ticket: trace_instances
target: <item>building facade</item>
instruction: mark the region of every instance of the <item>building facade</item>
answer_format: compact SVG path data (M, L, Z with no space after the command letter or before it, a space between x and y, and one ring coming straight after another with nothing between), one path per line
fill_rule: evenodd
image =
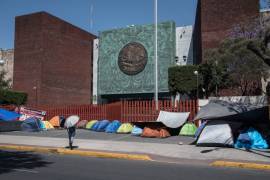
M227 1L221 0L198 0L195 22L194 29L194 56L196 60L196 64L204 62L203 57L204 53L207 49L214 48L218 47L221 42L230 35L232 28L241 23L245 23L247 24L256 19L260 16L259 14L260 4L259 0L231 0Z
M5 71L6 73L5 79L8 80L10 80L10 85L12 88L13 80L13 73L14 57L14 51L13 49L9 49L5 50L4 49L0 49L0 71Z
M45 12L40 12L32 14L15 17L15 37L14 72L14 82L13 89L17 91L22 91L28 93L28 105L54 105L77 104L89 104L92 100L92 71L93 41L96 37L96 36L56 17Z

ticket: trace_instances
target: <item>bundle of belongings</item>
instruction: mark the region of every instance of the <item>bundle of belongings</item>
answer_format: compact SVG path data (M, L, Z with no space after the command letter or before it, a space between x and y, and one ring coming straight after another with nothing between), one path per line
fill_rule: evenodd
M264 136L254 127L259 127L259 124L266 124L262 126L267 127L268 112L267 103L262 103L258 101L257 103L245 102L236 102L220 100L211 100L207 105L203 106L199 112L193 120L200 120L203 122L200 126L195 133L196 139L197 137L196 144L198 146L223 146L239 148L246 148L263 149L268 148L267 142Z

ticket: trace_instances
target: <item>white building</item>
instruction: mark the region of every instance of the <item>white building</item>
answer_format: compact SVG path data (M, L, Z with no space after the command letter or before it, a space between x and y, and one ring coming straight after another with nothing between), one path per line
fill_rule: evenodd
M10 84L12 87L13 78L13 74L14 58L14 51L13 49L3 50L5 49L0 49L0 71L4 71L3 70L7 73L5 77L6 80L10 79L11 80L11 84Z
M176 64L181 65L192 65L193 63L193 44L192 39L193 27L191 26L185 26L181 27L176 27Z

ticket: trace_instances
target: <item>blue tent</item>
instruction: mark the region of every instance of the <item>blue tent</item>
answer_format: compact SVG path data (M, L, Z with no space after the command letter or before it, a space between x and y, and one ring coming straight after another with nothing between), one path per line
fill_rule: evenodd
M95 123L94 124L91 128L90 130L97 131L98 128L101 121L98 121Z
M267 149L269 147L266 141L261 135L258 131L251 127L246 131L241 132L234 146L236 148L256 149Z
M4 109L0 109L0 120L5 121L11 121L15 120L20 117L20 114L19 114L15 112L9 111Z
M110 123L110 121L108 120L104 120L100 121L96 130L96 131L103 132L104 132L106 128Z
M198 138L205 126L206 126L207 122L208 121L204 121L197 129L194 136L196 137L194 138Z
M115 120L112 122L106 127L105 132L108 133L116 133L118 128L122 125L121 124L118 120Z
M25 119L21 125L21 130L24 131L33 132L37 132L42 130L42 124L41 120L35 117L29 117L31 118L27 118L26 121Z
M135 136L139 136L143 133L143 129L136 126L134 126L132 130L131 134Z

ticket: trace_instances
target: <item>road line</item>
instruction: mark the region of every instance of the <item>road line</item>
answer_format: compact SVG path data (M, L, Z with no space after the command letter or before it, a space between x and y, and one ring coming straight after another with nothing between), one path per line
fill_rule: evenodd
M20 169L6 168L4 168L0 167L0 169L9 170L17 171L22 172L35 173L35 174L40 172L32 170Z

